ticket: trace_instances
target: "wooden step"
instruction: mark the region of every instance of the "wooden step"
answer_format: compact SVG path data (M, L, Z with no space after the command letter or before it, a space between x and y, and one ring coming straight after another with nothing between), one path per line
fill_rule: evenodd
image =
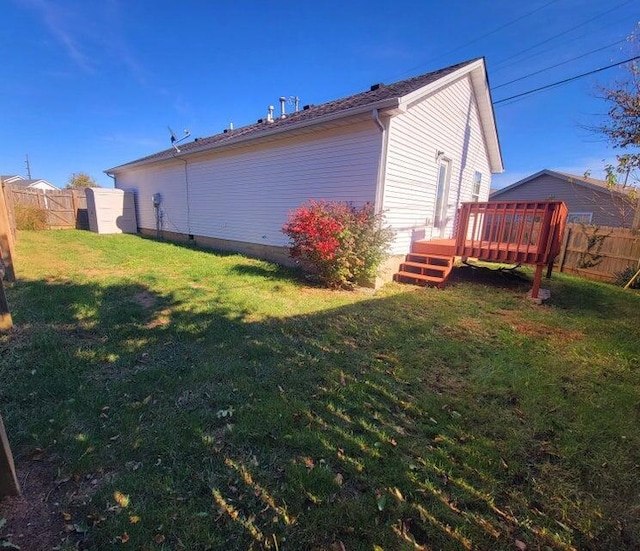
M406 255L406 261L411 262L416 262L435 265L447 266L451 266L455 257L441 255L427 254L417 253L413 252Z
M394 280L398 282L402 282L411 283L418 285L427 285L429 284L438 286L444 283L444 279L441 277L436 277L415 273L403 271L398 271L394 276Z
M410 273L416 273L424 275L431 275L429 276L444 278L450 270L449 266L444 266L414 262L404 262L399 266L399 271L402 271Z
M455 240L437 240L435 241L417 241L412 244L411 252L420 254L450 256L450 257L455 255Z

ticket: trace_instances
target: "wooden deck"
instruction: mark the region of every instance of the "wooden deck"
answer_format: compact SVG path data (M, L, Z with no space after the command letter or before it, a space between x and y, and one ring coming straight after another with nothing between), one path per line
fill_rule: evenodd
M523 202L501 202L463 203L458 211L455 238L414 242L411 251L395 276L395 281L442 286L451 272L455 257L472 258L487 261L535 265L536 269L531 297L537 298L543 269L547 265L549 277L554 258L559 254L568 211L564 203L559 201Z

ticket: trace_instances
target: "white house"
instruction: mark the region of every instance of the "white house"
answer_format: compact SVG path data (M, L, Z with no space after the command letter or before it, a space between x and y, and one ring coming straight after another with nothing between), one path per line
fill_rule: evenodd
M373 203L397 233L390 253L404 256L415 240L452 236L456 208L462 201L487 200L492 174L503 170L502 160L484 60L479 58L388 85L376 84L367 91L320 105L309 105L296 112L286 114L284 100L279 114L269 113L257 123L178 145L164 151L106 170L115 179L115 187L135 191L138 225L141 233L154 234L159 231L169 239L191 239L210 247L241 252L286 263L288 239L281 231L290 211L311 199L346 201L356 204Z
M2 175L0 178L3 184L9 184L30 189L37 189L47 191L58 190L59 188L45 180L41 179L26 179L19 175Z

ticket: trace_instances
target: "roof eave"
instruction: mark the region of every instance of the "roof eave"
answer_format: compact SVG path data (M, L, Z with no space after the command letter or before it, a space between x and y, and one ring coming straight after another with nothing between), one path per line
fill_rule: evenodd
M477 103L481 120L484 137L487 147L491 173L502 173L504 169L495 116L484 58L477 58L456 70L413 92L401 97L401 108L423 97L430 94L457 80L466 74L470 74L471 80Z
M209 151L220 149L238 144L261 139L279 134L322 124L376 110L383 110L392 112L400 107L400 98L394 97L372 103L343 110L308 120L303 120L297 123L275 127L258 133L251 133L245 136L240 136L235 139L218 143L209 144L171 157L155 158L131 162L105 170L105 174L112 176L121 170L168 161L174 158L183 158Z

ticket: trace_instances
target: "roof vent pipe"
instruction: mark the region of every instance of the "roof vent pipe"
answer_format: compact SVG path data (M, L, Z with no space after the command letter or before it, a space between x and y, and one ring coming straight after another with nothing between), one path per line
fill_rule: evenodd
M268 108L267 122L273 122L274 119L273 118L274 109L275 109L273 105L269 105Z
M296 95L294 99L295 103L295 112L297 113L299 110L299 106L300 98L297 96Z
M281 109L281 117L283 120L286 116L286 110L285 106L287 99L285 96L279 98Z
M230 122L229 125L229 130L233 130L234 129L233 122Z

